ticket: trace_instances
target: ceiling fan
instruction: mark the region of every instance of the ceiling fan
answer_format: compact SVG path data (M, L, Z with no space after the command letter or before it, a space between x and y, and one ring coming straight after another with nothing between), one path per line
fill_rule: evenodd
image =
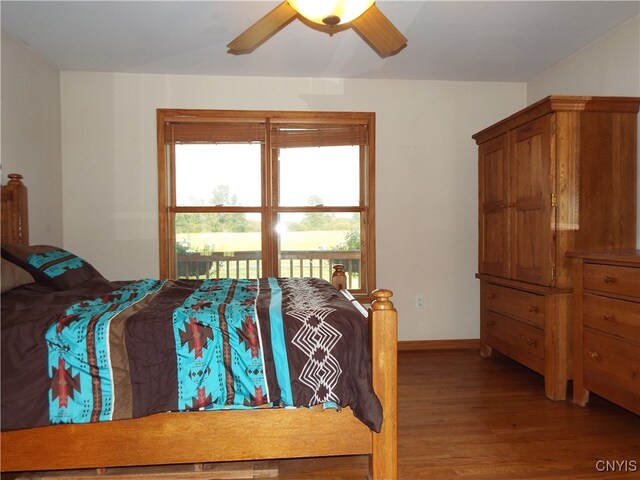
M396 54L407 45L407 40L404 36L375 5L375 0L286 0L260 19L227 45L228 52L234 54L243 54L250 53L295 19L297 18L310 27L332 35L337 32L351 28L359 34L376 52L382 58Z

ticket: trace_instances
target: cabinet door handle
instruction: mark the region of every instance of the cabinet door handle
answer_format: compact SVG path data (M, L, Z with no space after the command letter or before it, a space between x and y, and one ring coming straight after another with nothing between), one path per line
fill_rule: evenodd
M536 345L537 342L536 339L532 338L533 337L522 336L522 340L528 345L531 346Z
M616 278L608 275L607 274L604 278L604 282L608 284L612 284L617 282Z
M528 311L531 313L537 313L539 309L538 308L537 306L533 305L529 305L528 307Z
M606 321L615 322L615 315L608 313L604 313L603 315L603 319Z
M593 351L589 350L587 354L590 359L595 360L599 358L599 355L597 351Z

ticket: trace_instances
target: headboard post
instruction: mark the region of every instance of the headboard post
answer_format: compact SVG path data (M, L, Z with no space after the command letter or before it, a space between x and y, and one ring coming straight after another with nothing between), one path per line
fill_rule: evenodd
M22 180L23 176L16 173L12 173L8 175L9 181L6 185L2 186L1 205L1 242L20 245L29 245L28 206L28 198L27 189Z

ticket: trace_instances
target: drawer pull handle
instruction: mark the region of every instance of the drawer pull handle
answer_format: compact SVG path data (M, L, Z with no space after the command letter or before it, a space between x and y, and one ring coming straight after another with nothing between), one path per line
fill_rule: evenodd
M486 296L488 297L486 298L490 300L495 298L495 294L494 293L490 293Z
M604 315L603 313L603 319L606 321L615 322L615 315L609 313L605 313Z
M597 351L588 351L588 357L593 360L598 359L599 357L599 355Z
M531 313L537 313L539 309L538 308L537 306L533 305L529 305L528 307L528 311Z
M490 327L494 326L495 325L495 321L491 320L488 320L487 322L487 326Z
M531 346L536 345L537 342L536 339L535 339L531 337L522 336L522 340L528 345Z
M604 278L604 282L608 284L612 284L617 282L616 278L608 275L607 274Z

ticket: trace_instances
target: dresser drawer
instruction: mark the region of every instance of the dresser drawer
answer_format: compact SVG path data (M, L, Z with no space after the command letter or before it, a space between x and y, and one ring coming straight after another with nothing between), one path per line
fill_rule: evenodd
M589 294L583 294L583 320L584 326L602 331L640 343L640 303L620 300Z
M638 268L620 266L589 263L585 263L583 272L584 278L583 288L586 290L627 296L640 298L640 269Z
M486 343L500 352L538 372L543 374L544 366L544 333L543 329L494 312L488 311L483 315L481 325L483 338Z
M636 412L640 409L640 345L615 338L585 327L583 334L583 377L584 387L617 403Z
M485 307L490 311L513 317L531 323L535 325L544 326L545 320L545 299L543 295L535 294L520 290L487 283L483 292L485 303Z

